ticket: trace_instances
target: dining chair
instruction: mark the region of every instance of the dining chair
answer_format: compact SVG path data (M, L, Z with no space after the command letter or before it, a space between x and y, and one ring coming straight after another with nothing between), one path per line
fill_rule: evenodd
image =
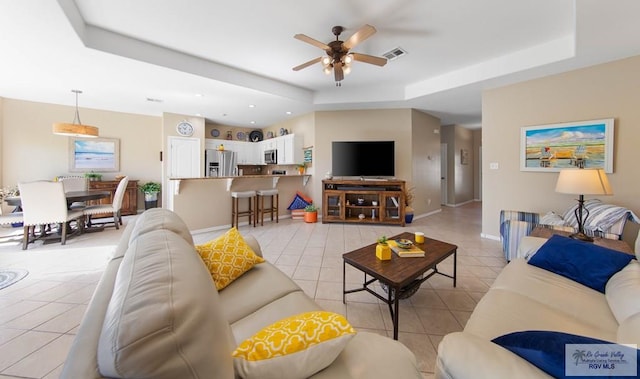
M76 220L79 229L82 233L84 216L81 210L68 210L63 184L61 182L41 181L35 181L33 182L19 183L20 194L21 198L23 213L24 232L23 241L23 250L27 249L31 233L35 238L35 227L51 224L58 224L61 235L61 244L66 245L67 227L67 222Z
M87 218L87 223L89 227L92 225L92 217L94 216L108 213L113 215L113 221L117 230L122 223L121 208L123 199L129 179L126 175L119 183L114 194L111 204L90 205L83 209L83 213ZM105 222L106 224L111 222Z
M80 176L58 176L57 179L63 183L64 191L65 193L73 191L86 191L88 188L88 181L86 177ZM70 208L75 210L84 208L87 204L84 202L75 202L71 204Z

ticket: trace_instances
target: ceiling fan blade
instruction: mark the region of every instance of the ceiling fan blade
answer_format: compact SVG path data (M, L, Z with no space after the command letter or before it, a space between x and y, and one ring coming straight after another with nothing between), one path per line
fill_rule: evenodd
M383 66L387 64L387 59L382 57L378 57L365 54L355 53L351 53L351 56L352 54L354 60L379 66Z
M372 26L368 24L366 24L354 33L348 40L343 43L344 48L348 50L352 49L354 47L376 33L377 30Z
M321 61L322 57L319 57L314 59L297 66L293 68L294 71L298 71L312 65Z
M330 47L324 43L307 36L303 34L298 34L294 35L294 38L310 44L314 46L318 47L324 50L330 50Z
M333 68L334 70L335 81L338 82L342 81L344 78L344 74L342 64L339 62L335 63Z

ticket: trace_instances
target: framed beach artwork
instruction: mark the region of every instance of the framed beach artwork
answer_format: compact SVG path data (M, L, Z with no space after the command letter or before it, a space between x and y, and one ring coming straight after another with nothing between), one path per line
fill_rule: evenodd
M72 172L86 172L90 171L101 172L115 172L119 171L119 139L115 138L70 138L69 170Z
M521 127L520 166L521 171L557 172L565 168L599 168L604 169L606 173L613 173L614 118L605 119L525 127Z

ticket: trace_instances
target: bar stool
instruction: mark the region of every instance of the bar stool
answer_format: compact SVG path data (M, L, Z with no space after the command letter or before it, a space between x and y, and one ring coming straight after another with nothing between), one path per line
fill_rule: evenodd
M279 217L278 205L279 203L279 195L277 189L267 189L263 190L257 190L257 204L256 206L261 226L263 226L264 214L267 213L271 215L271 221L273 221L275 216L276 223L278 223ZM268 196L271 198L270 207L265 208L264 202L264 198Z
M248 216L249 218L248 222L250 226L253 218L253 226L256 227L256 211L253 206L254 200L255 202L256 191L243 191L239 192L231 192L232 202L232 227L238 227L238 220L239 216ZM239 211L239 199L244 198L249 199L248 210L244 211Z

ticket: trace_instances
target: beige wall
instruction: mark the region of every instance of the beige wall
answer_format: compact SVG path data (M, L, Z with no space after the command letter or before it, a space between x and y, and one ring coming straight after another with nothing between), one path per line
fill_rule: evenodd
M440 209L440 193L441 189L440 168L440 135L434 132L440 129L440 120L435 117L419 111L412 110L411 115L412 126L411 131L412 178L407 178L407 187L414 187L414 200L411 205L414 209L416 217L430 213Z
M52 134L52 122L72 122L75 111L74 107L31 102L4 98L1 103L1 132L0 162L1 166L0 181L4 186L14 185L19 182L54 178L55 176L69 174L69 138ZM162 148L161 139L161 118L123 113L80 108L80 115L83 123L99 127L100 137L120 138L120 171L104 173L103 179L112 179L117 175L128 175L132 180L149 181L161 181L161 163L158 156ZM138 206L143 209L145 201L139 195Z
M482 133L481 129L474 129L472 133L473 133L473 195L474 199L480 201L482 198L481 188L482 180L481 170L482 166L482 159L481 155L482 147Z
M501 209L510 209L541 212L553 211L563 211L574 203L576 196L554 193L558 173L520 172L519 165L520 128L524 126L607 118L615 118L614 159L614 173L608 175L614 192L613 196L601 197L606 201L627 207L640 214L638 162L640 162L640 107L640 56L487 91L483 95L483 123L482 127L483 155L483 235L499 237L499 213ZM489 166L493 162L499 164L499 170L490 170Z
M475 144L473 131L467 128L457 125L448 125L442 127L441 133L442 137L442 143L447 144L447 173L446 177L447 183L447 205L461 205L474 199L474 175L476 163ZM469 158L468 164L463 165L461 159L461 149L467 150Z

